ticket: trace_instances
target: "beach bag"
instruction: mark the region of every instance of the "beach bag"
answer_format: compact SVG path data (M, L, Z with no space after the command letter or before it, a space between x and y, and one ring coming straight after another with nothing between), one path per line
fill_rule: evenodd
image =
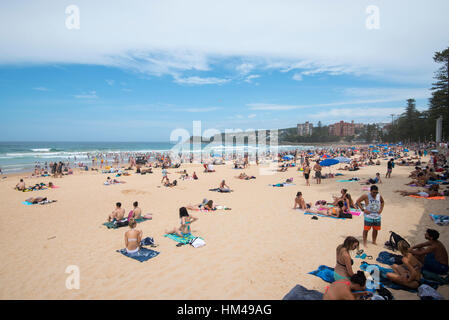
M341 218L345 218L352 219L352 214L348 213L344 213L346 212L342 213L340 216Z
M201 247L205 245L206 244L204 240L198 237L195 237L195 238L189 241L189 244L193 246L195 248Z
M444 297L433 288L425 284L422 284L418 289L418 295L421 299L422 300L444 300Z
M128 224L128 220L126 219L122 219L124 220L116 221L114 222L114 226L117 227L127 226Z
M390 236L389 241L386 242L385 245L387 248L393 251L399 250L398 249L398 242L402 240L405 241L410 247L410 244L402 237L398 234L392 231L390 231Z

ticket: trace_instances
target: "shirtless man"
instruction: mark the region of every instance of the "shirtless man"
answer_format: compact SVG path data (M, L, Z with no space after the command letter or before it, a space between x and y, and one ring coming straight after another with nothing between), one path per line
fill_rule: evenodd
M409 250L419 261L423 263L423 269L437 274L446 274L449 272L448 257L447 251L443 244L438 240L439 236L439 232L435 230L431 229L427 229L425 237L428 241L414 246Z
M303 174L306 181L306 186L310 186L309 180L310 174L310 170L311 170L307 160L304 169Z
M325 292L323 296L323 300L355 300L359 297L364 295L368 295L368 292L364 291L365 289L366 279L365 275L363 271L358 271L357 273L352 275L349 280L339 280L334 282L326 288ZM352 291L363 291L359 293L352 293Z
M322 168L319 163L319 161L317 161L313 168L314 172L315 170L315 175L317 182L317 184L321 184L321 172Z
M121 203L119 202L116 203L116 207L113 211L108 217L108 222L115 220L122 220L125 214L125 210L122 208L121 207Z
M20 191L22 191L26 189L25 183L24 183L23 179L20 179L20 181L16 186L15 188Z

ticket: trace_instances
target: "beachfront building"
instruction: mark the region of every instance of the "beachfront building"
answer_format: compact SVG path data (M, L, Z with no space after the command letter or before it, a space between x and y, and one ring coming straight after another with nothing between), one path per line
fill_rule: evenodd
M312 136L313 124L306 121L305 123L301 124L297 124L297 134L300 136Z
M329 125L329 135L338 136L340 137L353 136L355 135L355 125L353 119L351 123L349 123L342 121L336 123L331 125Z

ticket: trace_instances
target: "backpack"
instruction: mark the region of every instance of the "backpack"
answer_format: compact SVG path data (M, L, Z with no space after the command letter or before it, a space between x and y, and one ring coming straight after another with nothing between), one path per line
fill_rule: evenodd
M393 251L399 250L398 249L398 245L399 241L405 241L410 247L410 244L402 237L398 234L392 231L390 231L390 236L389 241L385 242L385 246L389 249Z

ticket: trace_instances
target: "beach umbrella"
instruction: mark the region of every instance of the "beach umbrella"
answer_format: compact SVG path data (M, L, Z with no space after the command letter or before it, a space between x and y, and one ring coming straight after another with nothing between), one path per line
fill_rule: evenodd
M431 152L436 153L438 153L438 150L434 149L435 150L431 150Z
M291 155L287 155L282 158L284 160L289 160L293 159L293 156Z
M343 157L335 157L337 158L333 158L338 161L340 162L338 163L350 163L351 161L351 159Z
M404 152L409 152L409 150L408 149L404 149Z
M339 163L339 161L335 159L326 159L324 160L319 163L321 167L322 166L331 166Z
M222 157L222 155L218 154L213 154L212 157Z
M371 152L376 153L380 152L378 151L380 150L374 150Z

